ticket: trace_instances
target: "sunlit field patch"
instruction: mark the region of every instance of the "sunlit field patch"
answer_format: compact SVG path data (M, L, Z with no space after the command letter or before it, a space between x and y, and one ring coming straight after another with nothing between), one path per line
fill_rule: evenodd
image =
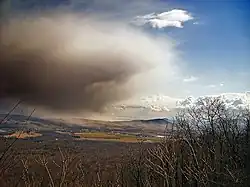
M4 137L9 138L17 138L21 139L30 138L38 137L42 136L42 134L34 132L27 132L21 131L17 131L9 135L4 136Z
M101 132L86 132L82 133L76 133L74 134L77 140L89 140L106 141L110 141L127 142L133 143L138 142L148 142L150 143L159 142L161 138L155 137L137 137L136 135L126 134L113 133Z

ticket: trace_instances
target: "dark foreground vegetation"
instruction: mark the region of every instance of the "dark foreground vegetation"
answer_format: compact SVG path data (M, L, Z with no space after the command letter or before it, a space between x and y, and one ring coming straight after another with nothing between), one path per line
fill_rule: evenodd
M171 129L166 131L165 138L159 143L135 143L80 141L64 141L38 142L31 140L1 139L0 172L0 186L24 186L29 187L42 186L61 187L65 186L102 187L111 186L118 187L149 187L208 186L249 186L250 182L250 114L249 110L234 111L226 108L224 103L218 99L208 99L206 100L200 100L195 108L190 108L178 114Z

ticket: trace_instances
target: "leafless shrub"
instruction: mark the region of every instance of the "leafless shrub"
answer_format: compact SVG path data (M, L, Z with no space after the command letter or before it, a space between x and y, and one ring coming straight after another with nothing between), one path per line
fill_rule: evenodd
M249 169L246 169L246 164L249 168L249 111L233 111L226 108L224 103L218 98L202 99L197 102L197 105L186 110L177 115L174 123L176 131L167 139L153 149L149 150L148 166L164 181L162 186L237 186L247 186L249 179Z

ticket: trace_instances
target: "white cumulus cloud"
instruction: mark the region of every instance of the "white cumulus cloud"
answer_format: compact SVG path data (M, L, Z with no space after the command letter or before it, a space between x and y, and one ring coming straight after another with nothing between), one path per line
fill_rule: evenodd
M209 85L206 87L213 88L218 87L216 85L212 84L210 85Z
M202 96L196 98L192 97L188 97L185 99L177 101L176 105L178 109L179 108L183 108L190 107L198 105L198 100L202 99L213 98L218 98L224 102L227 108L236 110L241 109L245 109L249 107L250 103L250 96L249 92L244 92L246 93L224 93L216 95L212 95Z
M214 98L218 98L224 102L227 108L236 110L248 108L250 105L250 92L246 92L244 93L223 93L215 95L205 95L197 97L190 96L185 98L186 99L180 98L176 98L161 94L152 95L144 96L139 99L134 101L130 100L130 103L123 105L122 110L126 109L128 110L132 108L135 108L143 110L148 109L155 112L161 112L163 111L168 112L172 111L173 113L171 114L175 114L176 109L183 109L194 106L198 106L199 104L199 100Z
M183 79L183 82L193 82L198 80L198 77L190 76L192 77L190 77Z
M135 24L140 26L145 25L149 25L154 28L159 28L172 27L183 28L183 23L188 21L194 19L192 15L188 12L186 10L174 9L173 10L165 12L159 13L160 14L155 13L151 13L146 15L140 16L136 16L132 22Z
M221 88L223 85L224 87L224 83L220 83Z
M220 84L211 84L206 87L210 88L214 88L223 87L225 85L222 81Z

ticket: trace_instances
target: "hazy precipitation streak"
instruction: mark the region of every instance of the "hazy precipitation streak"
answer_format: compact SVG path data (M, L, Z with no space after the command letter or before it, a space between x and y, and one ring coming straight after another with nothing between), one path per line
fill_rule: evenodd
M147 69L154 60L146 55L150 53L154 54L158 56L159 49L157 44L147 36L140 32L124 27L116 23L99 23L90 18L82 18L73 14L64 15L60 14L42 16L38 15L20 18L11 18L7 22L1 23L0 30L1 37L0 44L0 68L1 72L0 77L0 97L18 99L22 100L27 104L60 111L76 111L80 110L93 111L100 111L107 105L125 99L134 93L131 85L128 85L132 77L143 70Z

